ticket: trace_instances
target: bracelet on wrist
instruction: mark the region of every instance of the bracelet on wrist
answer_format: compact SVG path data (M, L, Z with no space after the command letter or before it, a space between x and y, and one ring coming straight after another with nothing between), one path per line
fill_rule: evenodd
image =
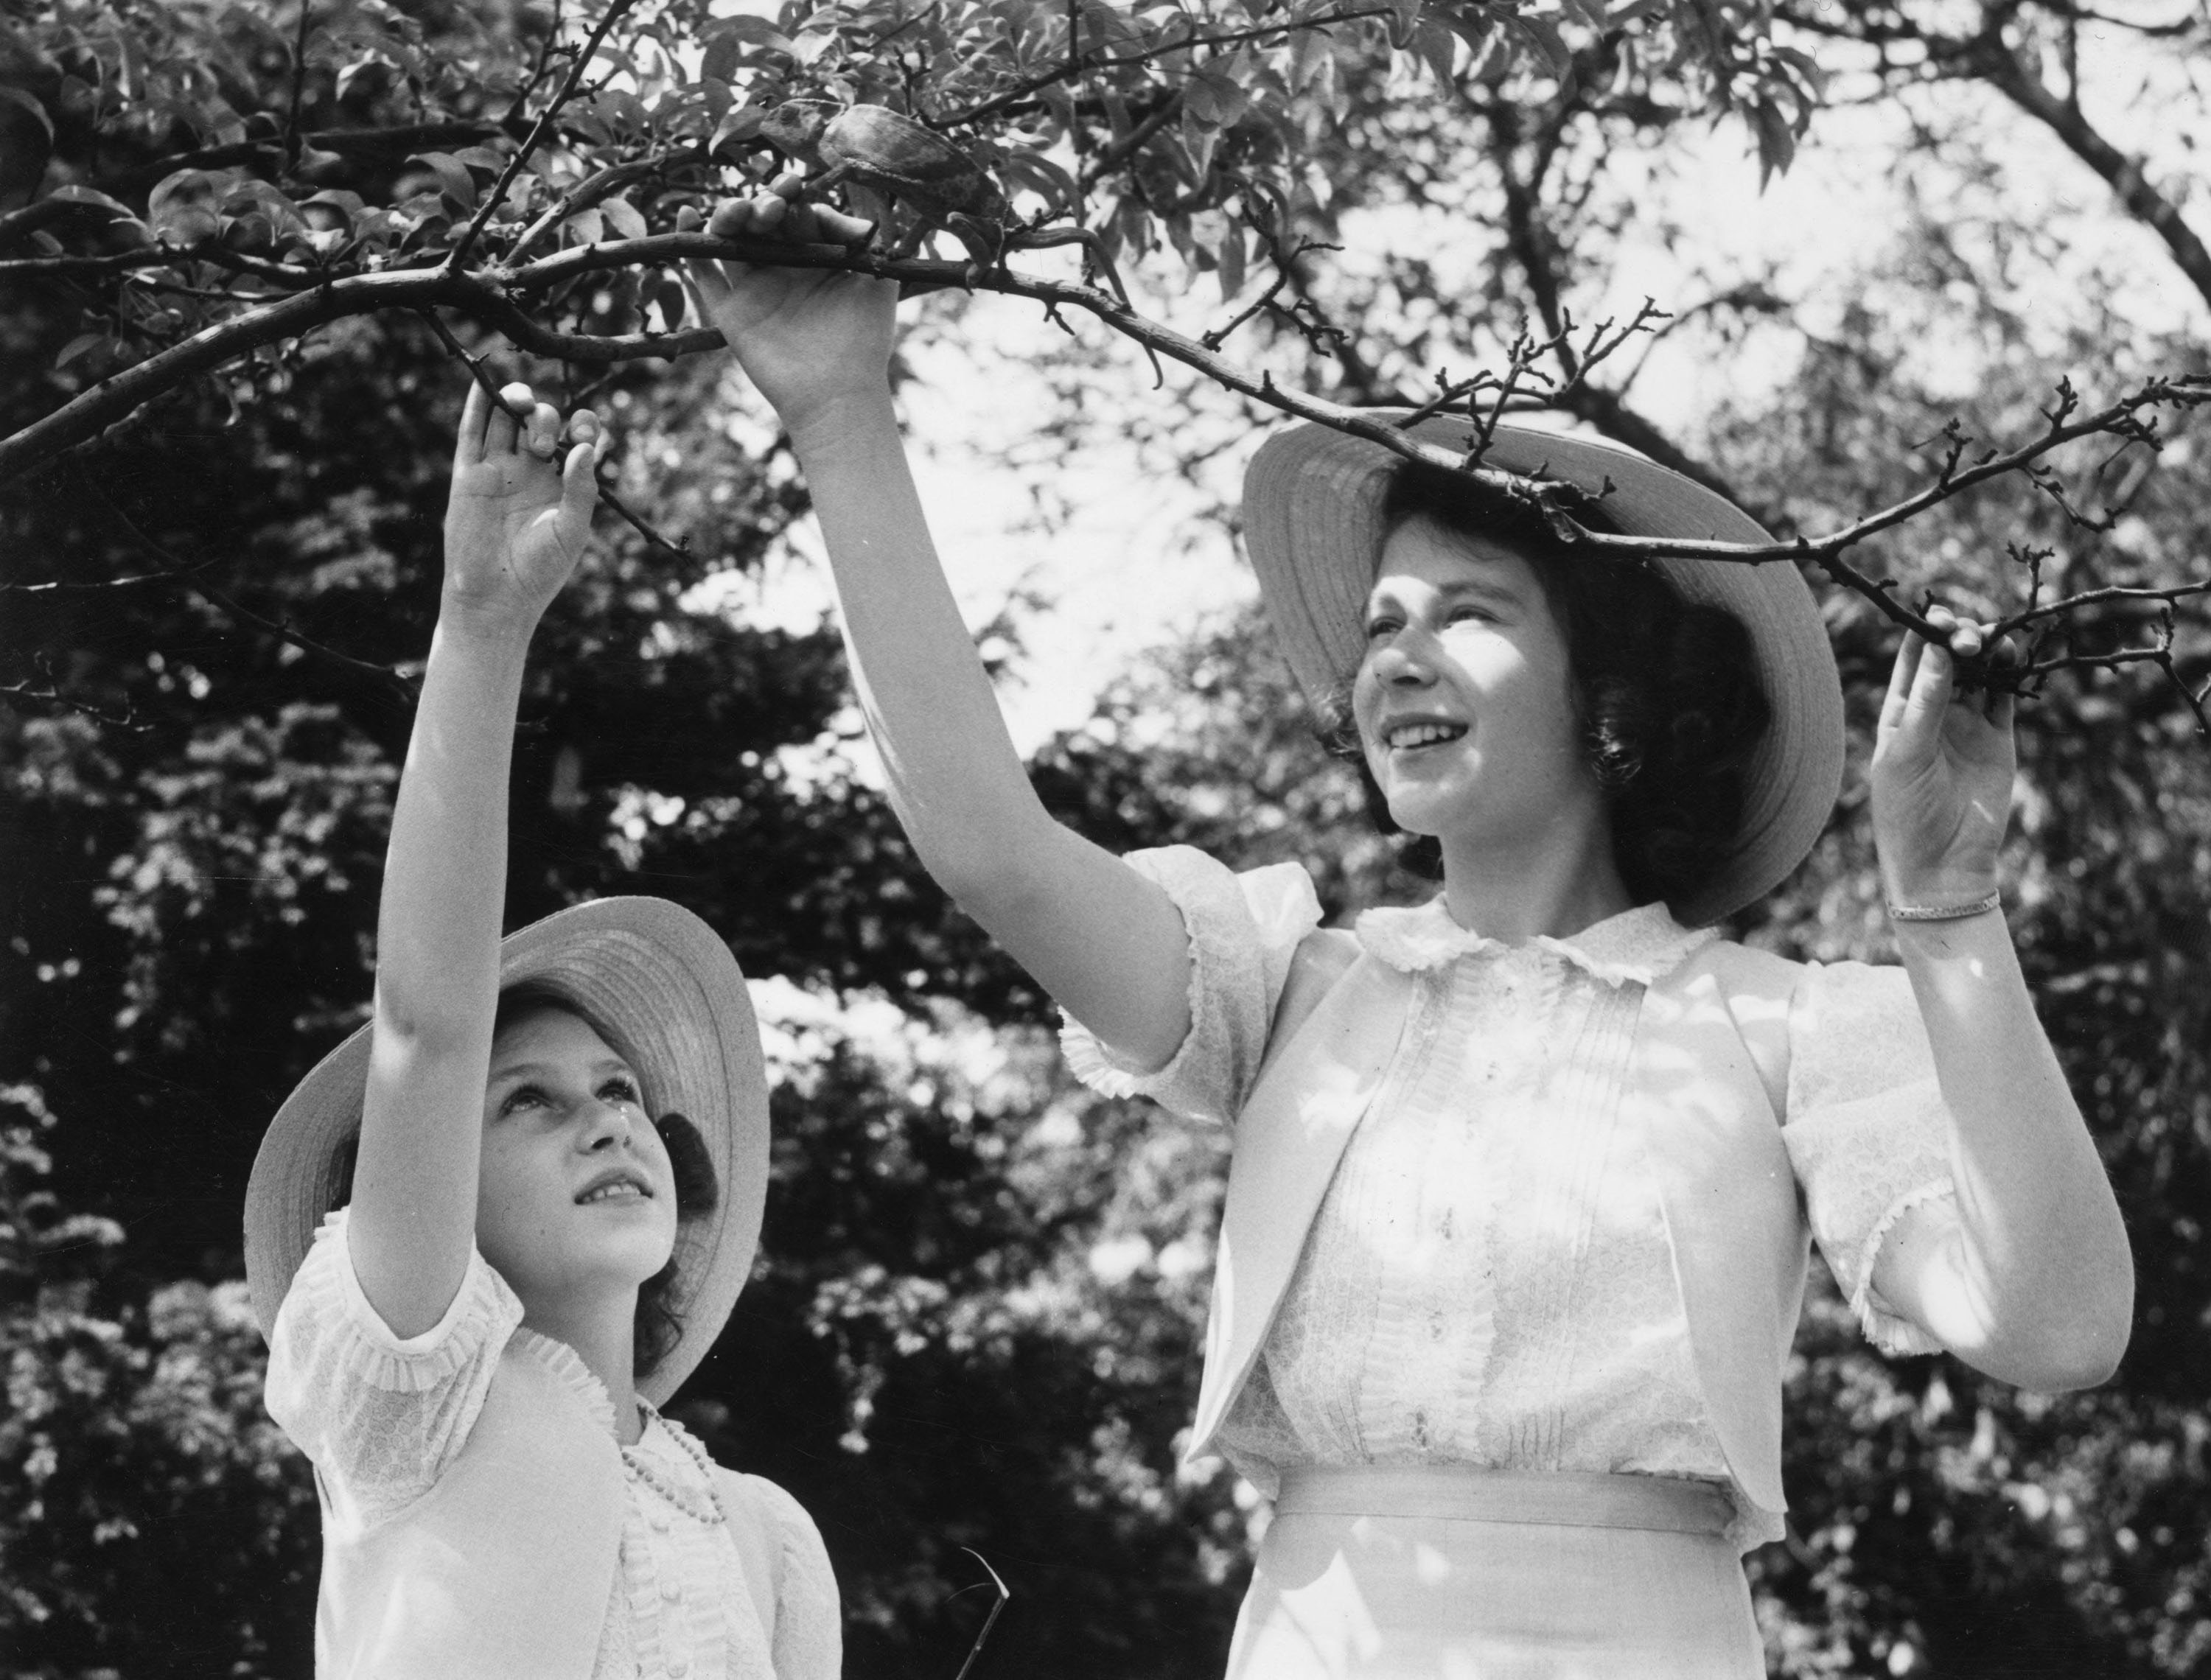
M1892 921L1926 922L1966 919L2001 909L2001 891L1992 891L1981 898L1956 904L1900 904L1892 901L1886 903L1887 912Z

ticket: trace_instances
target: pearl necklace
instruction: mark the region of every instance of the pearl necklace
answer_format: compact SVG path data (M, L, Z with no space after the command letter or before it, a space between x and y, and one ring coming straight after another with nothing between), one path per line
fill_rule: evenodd
M676 1510L694 1520L710 1526L727 1522L712 1464L700 1447L679 1426L668 1423L650 1403L641 1400L638 1404L649 1420L658 1419L668 1434L698 1468L707 1490L707 1508L700 1509L694 1493L662 1478L636 1447L624 1446L619 1449L627 1471Z

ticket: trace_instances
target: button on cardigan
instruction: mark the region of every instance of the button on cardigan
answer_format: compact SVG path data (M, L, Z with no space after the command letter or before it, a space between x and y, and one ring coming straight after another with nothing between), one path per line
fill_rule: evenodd
M1182 1115L1237 1125L1196 1451L1219 1450L1264 1488L1291 1466L1421 1463L1709 1478L1735 1496L1739 1544L1779 1535L1778 1387L1801 1295L1806 1218L1869 1334L1893 1352L1930 1348L1923 1333L1887 1312L1869 1282L1882 1238L1907 1209L1950 1196L1948 1122L1902 971L1788 964L1679 926L1657 905L1624 913L1576 936L1508 946L1456 927L1442 903L1366 913L1354 934L1323 932L1309 879L1293 865L1235 875L1198 852L1172 848L1129 860L1174 897L1192 935L1191 1034L1165 1068L1134 1070L1072 1023L1064 1038L1076 1073L1108 1093L1143 1092Z

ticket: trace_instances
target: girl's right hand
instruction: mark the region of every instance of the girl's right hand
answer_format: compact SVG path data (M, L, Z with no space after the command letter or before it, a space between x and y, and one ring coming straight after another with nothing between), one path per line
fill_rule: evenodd
M553 405L534 402L530 387L518 381L501 389L502 407L494 405L482 384L471 382L459 428L444 529L445 602L488 627L529 633L571 573L587 545L597 494L595 469L607 446L606 430L592 410L578 408L564 426ZM512 409L528 414L527 421L518 420Z
M722 332L745 372L794 433L848 396L880 401L887 392L887 369L894 339L895 282L844 271L704 261L688 265L706 319ZM869 224L827 208L791 202L800 178L793 174L768 189L718 205L706 226L719 238L778 239L796 245L848 245L866 236Z

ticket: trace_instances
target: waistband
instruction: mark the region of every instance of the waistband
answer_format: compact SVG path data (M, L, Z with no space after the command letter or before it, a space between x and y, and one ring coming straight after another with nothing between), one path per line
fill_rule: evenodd
M1732 1499L1715 1483L1648 1475L1495 1471L1463 1465L1297 1467L1282 1471L1276 1514L1406 1517L1497 1523L1652 1530L1696 1534L1722 1535L1735 1516Z

